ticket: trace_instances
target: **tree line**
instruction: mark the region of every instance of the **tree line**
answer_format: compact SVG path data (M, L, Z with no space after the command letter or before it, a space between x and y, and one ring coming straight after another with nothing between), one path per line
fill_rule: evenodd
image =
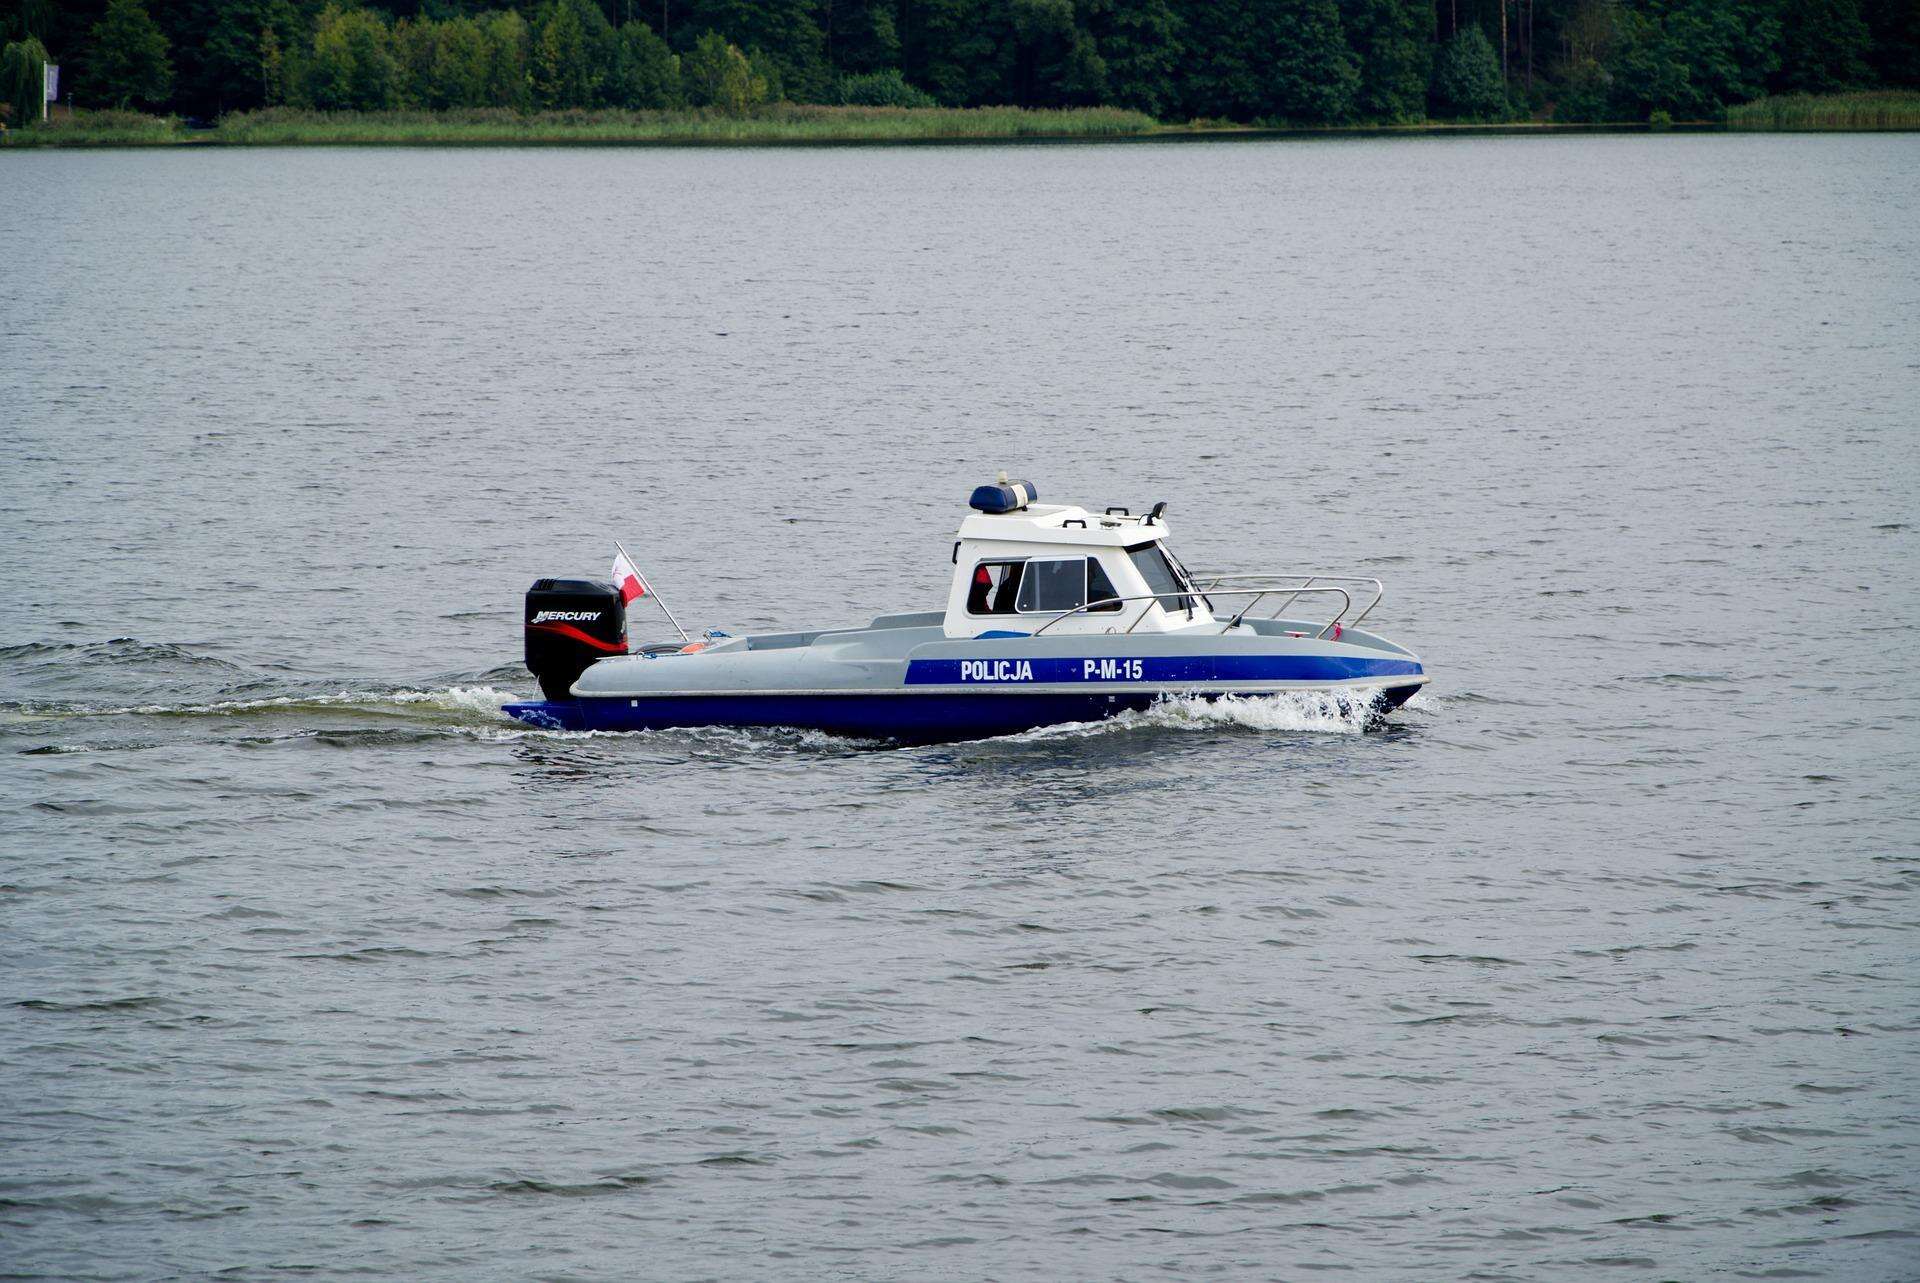
M351 0L20 0L0 65L0 84L21 120L38 91L35 58L62 63L63 96L84 107L130 107L203 118L274 104L330 110L441 109L707 108L739 112L768 101L878 105L1123 106L1166 119L1210 118L1316 124L1541 118L1574 120L1709 119L1760 94L1920 86L1920 0L552 0L504 5L495 0L396 0L378 7Z

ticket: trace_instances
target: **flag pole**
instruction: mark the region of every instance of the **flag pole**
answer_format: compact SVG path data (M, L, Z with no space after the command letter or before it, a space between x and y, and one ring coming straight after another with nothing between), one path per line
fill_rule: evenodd
M641 582L647 593L659 606L666 615L669 621L680 635L684 642L692 642L691 638L679 623L665 602L645 579L641 574ZM634 569L638 574L639 568L622 544L616 539L616 548Z

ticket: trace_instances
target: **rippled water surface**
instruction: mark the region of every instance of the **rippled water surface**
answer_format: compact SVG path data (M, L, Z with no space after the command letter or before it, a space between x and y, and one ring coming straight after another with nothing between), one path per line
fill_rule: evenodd
M788 151L321 150L0 155L0 533L0 1275L33 1277L748 1278L1920 1278L1920 697L1920 221L1920 137L1659 137ZM731 731L581 738L516 730L495 707L532 686L518 662L518 595L536 574L600 573L618 536L689 622L739 629L843 623L938 602L966 490L1004 466L1075 502L1172 504L1177 548L1196 567L1360 569L1389 581L1380 630L1420 652L1435 682L1382 733L1296 706L1168 707L1111 725L920 750Z

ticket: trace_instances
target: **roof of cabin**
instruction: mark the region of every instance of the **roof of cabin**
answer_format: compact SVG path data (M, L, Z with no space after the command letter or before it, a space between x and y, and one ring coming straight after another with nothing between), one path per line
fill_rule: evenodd
M962 522L957 536L963 540L1065 544L1100 547L1121 547L1164 538L1168 531L1163 517L1148 527L1140 514L1107 516L1078 506L1035 504L1004 514L970 513Z

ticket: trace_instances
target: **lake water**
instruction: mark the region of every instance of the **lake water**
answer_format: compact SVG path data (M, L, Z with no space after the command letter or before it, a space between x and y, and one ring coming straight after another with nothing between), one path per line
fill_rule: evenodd
M820 150L238 150L0 155L0 585L0 1274L8 1277L811 1278L1920 1278L1920 218L1920 136L1521 138ZM533 687L519 663L519 595L538 574L601 574L619 537L688 624L740 629L848 623L939 603L967 491L1003 466L1053 500L1170 505L1176 548L1195 567L1356 569L1388 580L1378 629L1420 653L1435 681L1381 733L1295 707L1165 708L1112 725L918 750L722 731L588 738L516 730L495 706Z

